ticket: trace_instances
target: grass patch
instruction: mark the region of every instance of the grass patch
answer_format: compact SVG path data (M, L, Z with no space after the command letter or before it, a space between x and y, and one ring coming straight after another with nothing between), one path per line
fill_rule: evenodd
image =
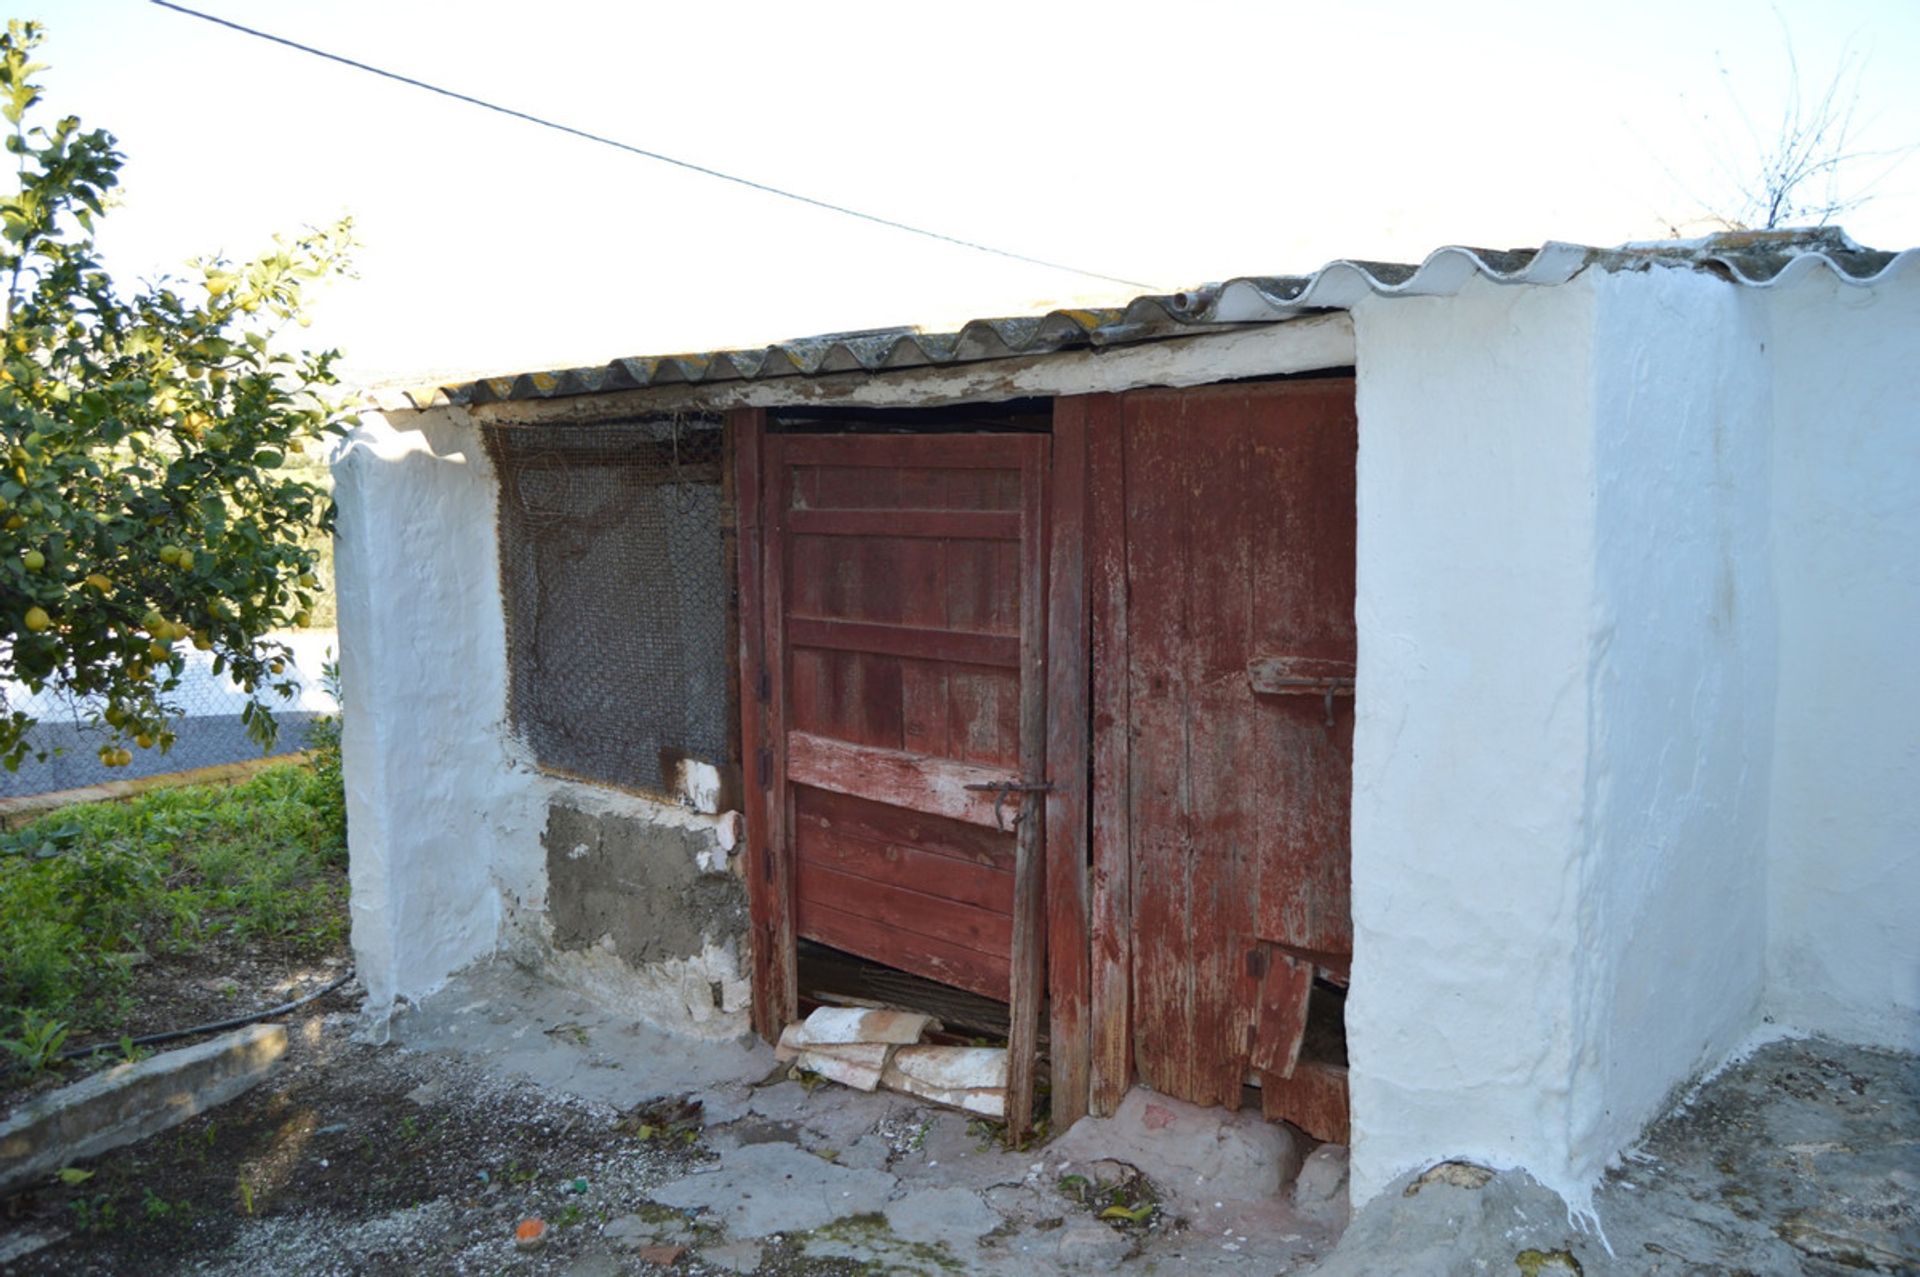
M16 1038L27 1027L57 1016L74 1035L117 1031L135 968L146 960L216 951L323 953L343 943L348 925L344 811L336 753L323 747L316 766L276 766L232 787L196 786L151 791L128 801L68 807L0 838L0 1037Z

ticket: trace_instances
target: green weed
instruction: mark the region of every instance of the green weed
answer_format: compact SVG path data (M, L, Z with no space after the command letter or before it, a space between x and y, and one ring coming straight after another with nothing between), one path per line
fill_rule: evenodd
M317 771L291 764L272 768L230 788L202 786L150 791L130 801L72 807L6 836L0 855L0 1025L58 1018L79 1032L113 1027L137 963L149 957L191 954L219 944L321 953L344 942L348 923L343 816L339 815L337 764L324 783ZM16 1028L10 1042L27 1043L24 1029Z

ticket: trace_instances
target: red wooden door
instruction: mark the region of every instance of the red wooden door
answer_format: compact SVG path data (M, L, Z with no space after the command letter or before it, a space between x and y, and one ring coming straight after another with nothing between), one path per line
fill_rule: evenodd
M1236 1107L1250 1070L1293 1075L1314 971L1344 980L1351 947L1349 813L1351 777L1356 430L1352 381L1331 380L1132 393L1123 397L1127 769L1126 808L1131 855L1134 1043L1137 1067L1154 1088L1181 1098Z
M782 1016L792 1014L791 946L795 935L1011 1004L1013 1030L1009 1125L1024 1126L1040 987L1042 808L1035 794L993 792L994 785L1043 784L1045 757L1047 436L1030 434L763 434L748 442L757 448L759 507L760 650L763 808L757 814L768 848L749 860L768 881L755 884L756 974L771 962L786 988L755 988Z

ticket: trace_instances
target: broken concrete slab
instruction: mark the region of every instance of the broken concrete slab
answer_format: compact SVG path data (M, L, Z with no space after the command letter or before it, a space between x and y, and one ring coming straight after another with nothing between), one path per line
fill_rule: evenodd
M886 1206L885 1216L894 1233L907 1241L931 1245L944 1244L958 1251L970 1248L977 1240L1001 1226L1001 1218L972 1190L960 1187L943 1187L912 1192Z
M805 1021L788 1025L782 1034L779 1052L790 1054L811 1046L871 1043L906 1045L918 1043L929 1028L938 1029L940 1024L928 1015L905 1011L823 1006L812 1012Z
M288 1047L284 1024L255 1024L197 1044L110 1068L28 1102L0 1126L0 1192L9 1191L65 1166L139 1140L217 1106L261 1082Z
M1137 1087L1129 1092L1111 1118L1084 1117L1046 1150L1050 1160L1085 1164L1111 1158L1145 1170L1177 1213L1198 1219L1252 1205L1262 1207L1279 1201L1282 1188L1295 1178L1303 1153L1290 1131L1251 1112L1233 1113L1186 1103Z
M504 1076L523 1076L543 1087L627 1109L651 1099L761 1080L775 1067L770 1046L750 1035L718 1041L675 1035L642 1022L629 1014L559 990L540 977L504 959L477 963L456 974L442 990L390 1020L391 1040L408 1049L460 1053Z
M897 1184L895 1177L882 1171L842 1167L787 1143L743 1145L711 1169L700 1171L662 1187L653 1196L660 1204L703 1213L738 1238L758 1238L778 1233L810 1231L847 1216L879 1213Z
M925 1100L998 1119L1005 1115L1008 1058L1005 1049L934 1046L906 1046L896 1048L881 1077L885 1086Z
M710 1266L736 1274L751 1274L760 1267L764 1257L764 1249L758 1242L740 1241L702 1248L698 1253L701 1260Z

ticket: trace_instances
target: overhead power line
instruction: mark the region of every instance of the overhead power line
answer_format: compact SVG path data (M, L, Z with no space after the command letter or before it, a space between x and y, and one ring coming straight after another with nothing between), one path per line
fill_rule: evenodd
M1152 285L1002 249L823 200L654 151L391 71L167 0L149 0L157 6L368 73L605 146L758 191L881 226L1011 260L1148 291L1155 289Z

